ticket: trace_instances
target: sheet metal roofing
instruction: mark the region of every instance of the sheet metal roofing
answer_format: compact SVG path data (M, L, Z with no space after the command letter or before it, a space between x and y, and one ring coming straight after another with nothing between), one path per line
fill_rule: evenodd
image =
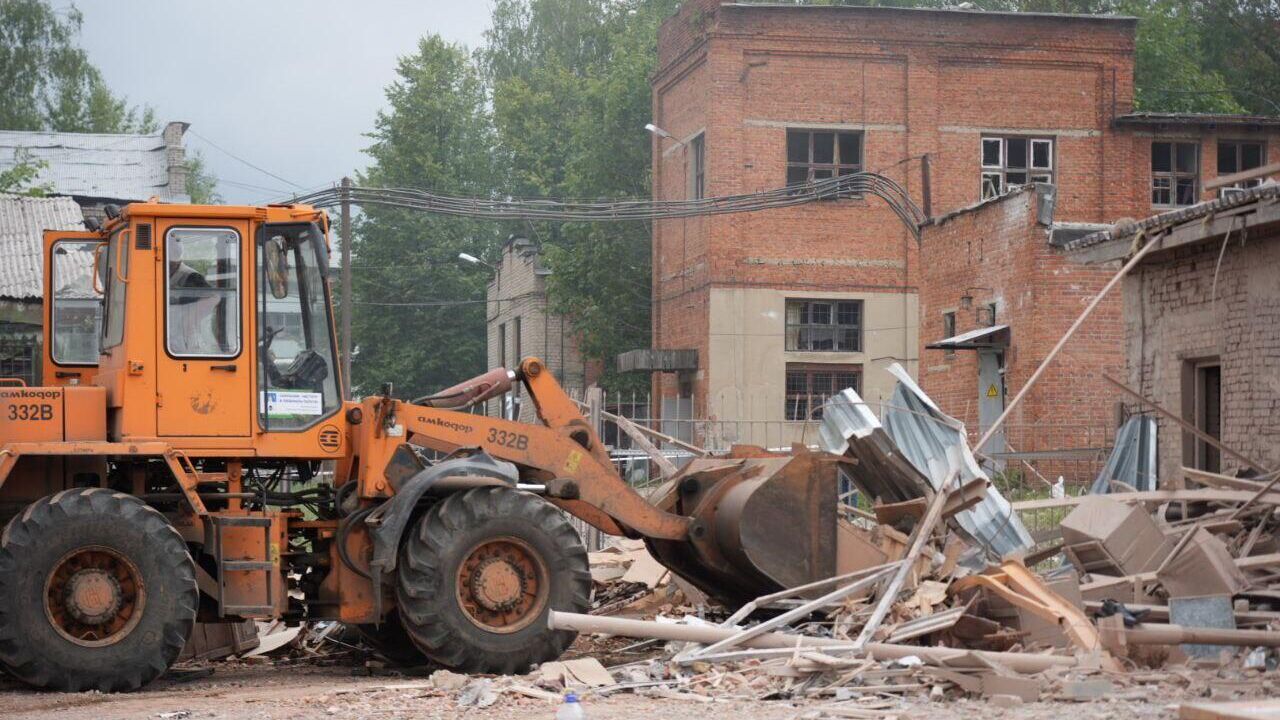
M33 184L50 184L55 194L125 201L144 201L154 196L173 202L189 202L189 196L172 194L169 190L169 159L163 134L143 135L63 133L36 131L0 131L0 171L14 167L26 156L29 160L45 162Z
M1115 120L1116 124L1139 125L1217 125L1240 126L1280 126L1280 116L1249 115L1241 114L1191 113L1136 112L1118 116Z
M84 230L82 214L79 206L69 197L36 198L0 193L0 297L23 300L38 299L42 297L43 266L42 262L43 230Z
M1140 231L1150 233L1170 228L1220 212L1260 201L1280 198L1280 184L1268 183L1263 185L1233 193L1225 197L1173 210L1149 217L1141 221L1126 223L1082 237L1064 245L1063 249L1069 251L1081 250L1115 240L1131 238Z

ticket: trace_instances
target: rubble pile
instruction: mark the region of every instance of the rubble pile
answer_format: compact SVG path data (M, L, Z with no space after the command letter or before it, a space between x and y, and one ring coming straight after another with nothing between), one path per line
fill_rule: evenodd
M850 390L846 411L828 412L823 426L824 444L848 463L847 475L859 492L858 505L842 505L837 576L773 593L738 607L721 607L702 596L690 601L638 542L591 556L600 601L592 615L551 614L552 627L637 639L662 648L655 657L616 664L588 680L559 668L528 678L535 689L603 694L625 691L710 702L721 698L804 701L804 717L882 717L899 715L903 698L935 702L978 697L1004 708L1042 700L1083 701L1106 699L1184 700L1184 717L1195 702L1274 696L1280 689L1276 648L1280 646L1280 539L1274 519L1280 506L1279 473L1231 475L1184 469L1187 489L1132 491L1143 484L1120 477L1093 486L1105 494L1063 495L1011 503L998 494L966 445L963 426L945 416L906 377L895 396L895 407L911 409L881 423ZM1031 537L1018 519L1019 511L1058 511L1058 527ZM633 568L646 568L652 583L638 584Z

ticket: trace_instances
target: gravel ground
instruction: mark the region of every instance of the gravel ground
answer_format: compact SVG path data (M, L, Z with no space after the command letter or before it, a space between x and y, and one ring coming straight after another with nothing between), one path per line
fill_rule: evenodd
M556 704L503 692L495 704L485 709L459 707L454 694L432 689L379 689L397 684L424 685L426 678L356 677L350 667L280 666L227 663L216 665L213 675L185 682L165 678L136 693L115 695L36 693L7 678L0 678L0 718L54 720L104 720L153 718L161 720L296 718L473 718L477 720L553 719ZM1042 702L1005 709L981 701L961 700L936 703L918 697L901 703L902 720L967 720L986 717L1031 720L1140 720L1173 717L1176 699L1153 687L1144 691L1126 692L1127 698L1084 703ZM584 706L591 720L653 720L693 718L700 720L781 720L800 716L821 706L816 701L798 705L783 701L719 700L712 702L618 694L605 698L586 696Z

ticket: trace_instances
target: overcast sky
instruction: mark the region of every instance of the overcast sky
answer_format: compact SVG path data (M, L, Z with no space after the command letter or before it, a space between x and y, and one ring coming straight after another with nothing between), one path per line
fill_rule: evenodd
M199 150L221 182L219 190L227 202L255 202L273 199L298 188L313 189L367 166L366 145L377 111L385 106L384 88L395 78L396 58L412 52L419 37L433 32L474 49L482 40L492 7L492 0L79 0L74 3L84 16L81 43L115 92L126 95L131 103L153 106L159 123L180 119L192 125L185 139L188 150ZM271 177L228 156L211 143L275 175ZM73 4L67 0L52 0L58 8Z

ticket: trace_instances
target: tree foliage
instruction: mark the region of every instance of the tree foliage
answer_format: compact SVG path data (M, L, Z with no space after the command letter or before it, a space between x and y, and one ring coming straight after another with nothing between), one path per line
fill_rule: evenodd
M652 114L648 77L655 68L658 24L679 6L678 0L498 0L487 45L478 55L492 89L498 156L504 167L502 191L509 194L581 198L647 198L650 191L650 138L641 130ZM624 351L650 345L650 227L645 224L577 224L535 225L520 229L542 243L551 272L548 284L552 308L566 315L582 337L583 354L602 363L606 388L648 384L645 377L615 375L613 357Z
M187 176L186 185L187 193L195 204L219 204L224 200L217 190L218 179L207 168L203 154L199 151L188 150L186 161Z
M82 21L80 13L73 7L64 12L53 9L46 0L0 0L0 129L107 133L154 132L156 125L152 109L131 107L125 99L112 93L77 41Z
M451 385L483 370L486 362L485 291L489 276L482 268L458 262L459 252L492 257L501 230L496 224L388 208L367 207L355 226L353 273L353 386L358 394L376 391L382 382L394 381L398 395L418 396ZM357 181L360 185L418 187L449 194L483 196L491 193L496 181L492 150L495 144L484 83L466 51L433 35L421 40L415 53L399 60L397 80L387 89L388 109L378 115L368 151L374 163Z

